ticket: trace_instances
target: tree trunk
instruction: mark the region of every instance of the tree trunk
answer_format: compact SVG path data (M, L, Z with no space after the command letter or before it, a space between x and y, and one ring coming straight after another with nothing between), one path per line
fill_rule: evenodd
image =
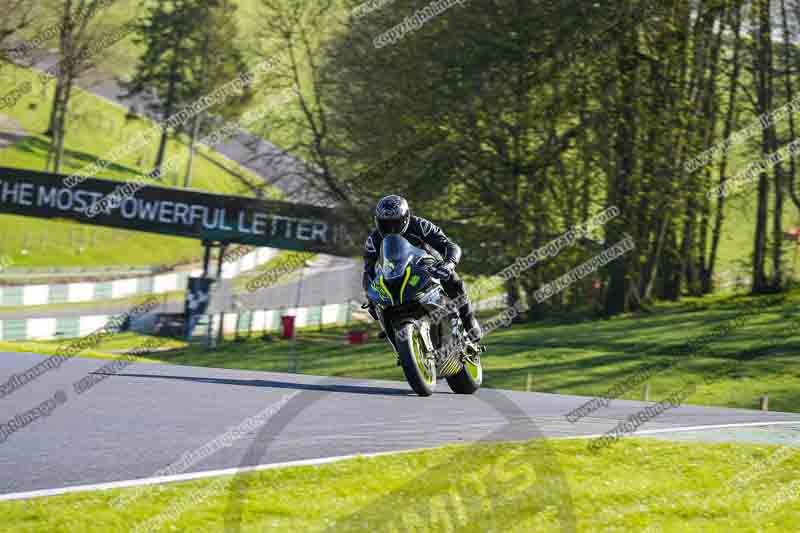
M67 118L72 87L74 83L71 72L66 73L66 81L62 99L60 103L60 110L58 116L58 123L57 130L59 133L57 137L57 143L55 152L54 173L60 173L64 155L65 145L64 146L67 123Z
M61 108L60 103L63 86L62 77L59 75L56 80L56 85L54 90L54 94L51 107L48 129L46 133L50 139L45 166L45 171L50 171L54 162L57 142L56 137L58 133L58 113Z
M741 68L740 62L741 44L741 8L735 5L732 10L734 37L732 65L732 69L729 79L729 89L728 106L725 118L723 138L728 139L733 131L736 112L736 100ZM716 198L716 210L712 233L712 240L708 266L708 280L713 283L713 278L715 270L719 243L721 239L722 228L725 217L725 197L719 194ZM727 179L728 152L724 151L719 166L719 185L721 191Z
M787 101L792 102L794 99L794 91L790 73L791 71L790 66L793 63L791 55L794 45L791 40L787 14L785 0L781 0L782 27L784 40L784 63L783 67L785 71L784 79ZM797 192L796 187L796 163L794 157L789 157L789 173L787 177L789 196L797 208L800 209L800 197ZM796 139L795 130L794 113L788 113L789 139Z
M783 163L777 162L774 168L774 179L775 185L774 194L772 254L772 271L771 288L775 291L780 291L783 283L782 266L782 256L783 234L782 224L783 206ZM766 93L767 98L765 111L770 114L774 108L774 98L775 94L774 85L775 73L773 67L772 23L770 6L771 2L767 0L762 10L761 24L762 42L764 48ZM769 154L777 151L779 147L776 128L773 121L769 121L765 130L769 143Z
M520 298L519 289L517 281L514 277L505 282L507 298L506 299L506 303L508 307L512 307L516 305Z
M694 224L696 215L693 195L694 193L690 192L686 204L685 218L682 235L680 250L680 254L682 265L681 270L686 281L686 287L689 293L695 296L699 295L695 273L694 249L695 231Z
M752 28L755 34L753 40L756 49L753 56L754 62L754 78L757 96L757 114L762 115L771 111L770 72L771 68L770 53L771 36L768 31L769 27L769 0L758 0L756 4L759 23ZM754 240L752 283L752 292L759 293L768 291L768 287L765 269L767 250L767 243L769 180L768 171L762 171L759 175L758 185L757 216ZM762 129L762 155L766 155L771 152L773 141L771 134L771 127Z
M174 110L176 93L177 61L173 59L170 79L167 94L167 99L165 103L165 115L162 120L165 121L171 117ZM165 178L161 175L169 133L169 129L165 125L162 130L159 146L154 167L154 173L158 180L161 181Z
M635 127L637 120L635 104L637 98L638 70L637 48L638 44L638 30L631 23L620 37L617 60L618 73L621 87L618 100L617 131L614 150L617 162L616 172L610 176L608 206L616 205L622 214L607 224L607 245L613 246L624 238L624 232L628 222L627 206L629 182L633 178L635 162L634 157L636 133ZM627 307L627 297L628 257L622 256L608 263L609 285L605 308L607 315L615 315L625 312ZM624 16L629 22L634 19L628 11Z
M64 122L63 115L65 108L67 77L69 68L59 68L57 74L56 87L50 119L50 143L47 157L46 168L58 174L63 154L63 148ZM72 31L72 0L65 0L60 22L61 26L59 34L59 52L61 61L70 63L71 49L70 43Z
M768 193L768 181L766 173L762 172L759 177L758 186L757 215L756 226L754 238L752 284L753 292L757 293L764 292L767 287L765 271L766 240Z
M689 138L693 141L691 146L706 146L710 137L708 131L713 125L709 123L709 117L713 84L710 66L713 59L714 46L711 37L718 9L707 1L701 1L697 9L697 16L692 29L692 44L693 56L688 94L688 102L692 108L700 111L690 115L688 123ZM708 182L701 177L704 173L687 176L685 191L686 199L680 248L681 270L686 280L686 289L692 295L697 296L701 294L701 286L703 254L699 247L702 241L702 232L708 228L703 226L704 200L702 189Z
M719 105L717 91L717 83L719 72L720 53L722 48L722 37L726 27L725 22L726 5L722 4L715 19L719 22L717 33L712 45L708 79L706 90L703 100L704 116L706 127L705 146L713 146L716 141L716 128ZM711 210L711 200L705 196L705 191L700 191L700 213L699 236L697 247L697 269L699 277L699 288L700 294L709 294L712 290L712 273L709 266L710 256L716 250L709 250L709 237ZM704 189L708 189L712 181L711 169L704 170ZM712 237L711 242L713 248L714 242Z
M193 124L190 143L190 149L186 172L183 187L188 189L192 178L193 163L196 149L196 141L201 123L201 114L197 114L193 119Z

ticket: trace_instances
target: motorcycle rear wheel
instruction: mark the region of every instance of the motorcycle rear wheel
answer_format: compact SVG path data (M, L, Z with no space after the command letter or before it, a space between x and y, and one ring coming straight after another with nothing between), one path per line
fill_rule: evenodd
M481 387L483 376L483 371L479 355L473 355L465 358L463 368L456 374L446 379L452 391L457 394L473 394Z

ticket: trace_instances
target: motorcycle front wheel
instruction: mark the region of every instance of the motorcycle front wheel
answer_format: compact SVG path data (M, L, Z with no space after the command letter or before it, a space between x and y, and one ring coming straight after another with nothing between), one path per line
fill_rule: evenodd
M397 342L398 353L405 376L412 389L420 396L426 397L432 394L436 386L437 378L435 360L431 357L427 357L424 351L424 344L418 328L412 323L404 323L394 330L398 333L396 339L405 339Z

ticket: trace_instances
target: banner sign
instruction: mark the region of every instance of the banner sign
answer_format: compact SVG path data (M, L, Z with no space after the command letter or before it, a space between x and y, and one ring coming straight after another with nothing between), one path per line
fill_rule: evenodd
M350 256L360 254L363 240L360 235L351 235L340 212L331 208L201 192L160 186L146 186L91 216L87 216L87 209L115 191L123 182L89 177L71 188L63 182L67 176L33 171L0 167L0 213L52 219L64 219L80 223L213 241Z

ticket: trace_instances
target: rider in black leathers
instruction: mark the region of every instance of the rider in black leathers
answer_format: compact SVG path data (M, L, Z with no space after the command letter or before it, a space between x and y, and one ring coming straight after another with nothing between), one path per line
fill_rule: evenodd
M426 219L412 215L406 199L396 195L390 195L381 199L376 206L375 218L376 228L368 237L365 244L364 257L363 287L365 292L371 283L375 265L379 256L379 248L384 236L391 233L401 234L411 244L441 258L440 262L433 267L436 277L440 278L444 291L449 298L463 300L464 304L457 310L471 340L477 343L480 339L482 334L480 326L474 315L464 282L454 270L461 257L461 248L449 239L441 229ZM369 311L371 316L377 320L374 309L370 303Z

